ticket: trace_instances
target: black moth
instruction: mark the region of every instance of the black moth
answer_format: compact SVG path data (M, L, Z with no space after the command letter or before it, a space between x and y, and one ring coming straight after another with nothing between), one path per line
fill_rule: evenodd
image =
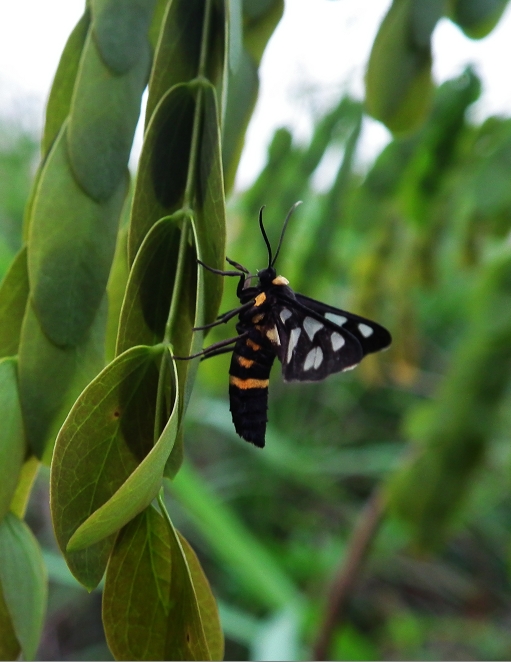
M354 368L366 354L386 349L391 343L391 334L377 323L294 292L284 277L277 274L274 265L278 256L287 224L298 202L289 211L284 223L276 253L274 257L262 220L263 207L259 215L259 224L268 252L268 267L258 272L256 276L251 275L246 268L227 258L236 271L219 271L200 263L210 271L225 276L236 276L240 278L237 291L241 306L220 316L216 322L200 328L205 329L224 323L238 315L237 337L212 345L198 354L206 358L232 351L229 382L230 409L235 429L239 436L261 448L265 446L269 375L276 356L281 362L284 382L313 382L323 380L330 374ZM253 287L250 280L256 277L259 282Z

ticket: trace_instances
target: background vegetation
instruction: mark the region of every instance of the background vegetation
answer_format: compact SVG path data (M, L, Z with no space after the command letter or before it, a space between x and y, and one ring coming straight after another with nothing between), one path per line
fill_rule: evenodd
M257 228L257 211L264 202L269 235L276 238L287 209L298 199L305 200L293 219L277 266L297 291L377 320L390 329L395 341L388 352L366 359L357 370L319 384L283 385L275 368L271 383L267 446L262 452L237 438L230 419L227 397L228 355L201 363L185 420L186 460L173 480L166 480L167 506L175 525L195 549L218 600L226 642L225 659L492 659L508 659L511 653L509 557L511 526L509 425L511 421L511 248L509 242L511 215L511 119L493 117L478 126L468 120L470 106L480 95L480 81L471 69L432 92L431 105L398 117L409 125L406 134L398 134L363 175L357 167L356 153L364 111L361 102L345 97L318 121L310 144L298 144L287 128L275 132L265 167L251 189L231 197L227 208L228 255L252 269L265 266L265 250ZM48 500L49 469L41 466L25 517L41 546L49 577L48 609L37 659L109 659L100 613L103 584L88 594L70 573L54 539ZM4 273L22 242L22 218L36 156L35 140L5 125L0 143L0 267ZM339 161L331 186L319 194L312 185L313 175L325 156ZM235 284L227 282L221 308L235 307ZM207 343L232 336L232 324L209 333Z

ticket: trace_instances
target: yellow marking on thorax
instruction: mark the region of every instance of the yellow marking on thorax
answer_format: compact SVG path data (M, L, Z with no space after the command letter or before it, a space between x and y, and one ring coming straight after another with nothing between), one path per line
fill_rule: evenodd
M272 283L275 285L288 285L289 283L288 279L280 275L273 279Z
M279 345L280 345L280 340L276 327L272 327L266 331L266 335L269 340L273 343Z
M257 344L249 338L247 338L246 343L247 345L255 351L257 351L261 349L261 346Z
M265 302L266 298L266 294L263 292L260 293L260 294L255 297L255 305L256 307L260 306Z
M230 375L229 380L230 384L234 385L239 388L245 390L255 388L264 388L268 387L269 380L248 379L243 379Z
M240 365L245 368L249 368L252 367L255 362L254 360L251 360L239 355L236 355L236 359L239 364Z
M260 313L262 314L258 314L253 317L252 318L252 322L255 324L259 322L264 318L264 314Z

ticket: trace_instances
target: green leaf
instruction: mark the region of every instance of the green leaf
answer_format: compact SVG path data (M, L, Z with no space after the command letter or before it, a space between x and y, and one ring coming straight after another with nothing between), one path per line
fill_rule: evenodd
M452 5L451 16L452 20L459 25L459 26L467 36L473 39L481 39L488 35L496 25L500 19L508 3L508 0L455 0L450 4Z
M380 26L372 48L366 76L366 103L368 112L374 117L384 123L391 131L405 131L413 129L422 122L430 106L433 88L431 77L431 51L429 43L424 45L422 36L419 43L414 41L413 30L413 0L395 0Z
M0 429L0 521L10 507L20 475L26 453L26 446L21 408L19 398L17 372L17 360L12 358L7 358L0 361L0 410L2 414L2 425Z
M157 222L148 232L131 268L121 311L116 353L120 354L131 347L142 344L153 345L163 340L176 274L181 232L176 220L172 217L165 217Z
M26 314L22 329L19 353L19 389L28 444L36 456L49 463L55 437L76 398L87 384L93 379L104 366L104 341L106 317L106 299L104 299L93 324L83 342L75 347L61 348L52 343L43 332L31 305L27 306Z
M51 89L46 109L44 132L42 143L42 152L43 158L47 155L63 124L69 113L70 105L81 56L90 24L90 10L86 9L83 15L79 20L69 37L63 50Z
M164 660L170 597L171 569L168 534L163 519L154 508L148 507L119 532L108 566L103 596L103 622L108 645L115 658L121 660Z
M10 509L18 518L23 519L25 514L32 487L38 472L40 465L39 461L33 454L25 462L22 467L18 483L10 505Z
M108 317L106 335L106 359L109 363L115 356L121 311L126 290L129 275L129 271L127 257L127 250L128 228L126 226L121 228L118 234L115 253L107 286L108 304ZM146 344L144 343L132 343L135 344Z
M66 131L64 127L55 144L43 169L34 206L30 231L28 259L32 301L44 331L55 344L62 346L74 346L83 341L96 315L105 292L115 248L118 222L127 189L127 176L120 184L116 192L107 202L100 204L90 199L76 183L70 170L66 146Z
M155 0L92 0L93 18L93 31L96 43L102 58L108 67L118 75L122 75L129 71L138 61L144 58L147 49L148 33L155 5Z
M171 564L170 608L167 626L166 654L164 659L179 660L212 660L211 654L208 645L190 569L177 532L166 512L165 519L170 540ZM218 639L214 636L213 643L218 646Z
M161 31L149 85L149 93L146 111L146 128L153 118L153 114L162 99L173 86L182 83L186 83L196 77L198 73L205 3L201 0L173 0L169 5Z
M101 578L114 538L108 538L86 550L70 553L66 551L70 539L77 529L96 511L109 501L151 451L155 432L156 396L158 385L158 372L156 361L164 348L134 347L115 359L88 385L75 404L58 436L53 457L50 487L53 519L57 540L74 575L89 588L93 588ZM88 567L88 554L94 555L92 566ZM123 514L116 512L114 507L114 516L122 520ZM142 480L149 479L142 469ZM127 487L120 495L125 498ZM162 444L169 443L166 437Z
M0 660L17 660L21 652L21 648L16 637L16 634L13 627L12 619L7 608L3 594L1 584L0 586Z
M163 518L153 507L149 507L128 524L119 534L108 567L103 597L103 620L108 644L116 659L161 660L183 660L210 659L201 618L205 617L209 634L216 653L222 654L221 632L215 629L219 624L213 597L193 551L181 536L179 542L173 529L168 527ZM193 567L192 576L188 567L189 558ZM192 582L192 577L198 580L197 587ZM202 603L202 607L197 604L198 598ZM180 545L185 544L185 553Z
M228 0L227 4L228 10L229 41L228 50L229 69L233 74L238 70L242 54L243 42L242 21L242 0Z
M213 268L220 269L224 268L225 252L225 204L219 130L219 122L214 87L207 85L202 88L202 116L196 179L196 210L195 225L197 234L198 252L201 261ZM204 269L204 323L208 324L216 319L221 301L223 289L223 278Z
M173 399L171 413L163 431L154 446L143 460L110 499L99 508L82 524L78 528L69 540L67 548L70 552L77 551L93 544L117 531L150 504L157 495L162 485L164 468L174 444L176 438L178 421L178 398L177 393ZM90 416L79 435L83 435L90 431L90 422L97 414L91 412ZM173 383L177 384L177 376L175 372L175 364L169 360L174 370ZM69 443L79 443L77 434ZM71 417L66 424L73 425Z
M107 201L119 189L124 176L140 111L141 97L147 82L151 56L147 38L140 57L132 68L125 74L120 76L110 71L101 59L94 40L89 34L84 50L72 100L67 140L69 159L75 177L87 195L97 202Z
M29 287L27 265L27 250L24 246L14 259L0 286L0 319L5 321L0 326L0 357L12 356L18 354L18 349L22 324L29 293Z
M0 523L0 580L6 605L12 620L13 628L26 660L34 659L42 629L47 599L47 584L46 571L38 543L26 524L9 512Z
M212 593L210 585L199 561L194 551L186 539L178 532L179 540L182 547L191 577L196 596L205 636L212 660L223 660L224 654L224 640L217 603Z
M162 99L154 113L147 129L139 165L130 223L129 246L129 259L132 263L142 242L152 226L161 218L171 214L181 208L187 179L195 105L195 92L186 84L173 87Z

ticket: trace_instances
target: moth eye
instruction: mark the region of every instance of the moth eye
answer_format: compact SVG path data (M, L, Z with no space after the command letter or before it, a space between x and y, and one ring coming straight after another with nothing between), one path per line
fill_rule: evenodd
M306 317L303 322L303 327L312 342L314 336L319 330L323 328L323 324L316 320L310 317Z
M336 332L333 332L330 338L332 346L334 351L337 351L345 345L345 340L342 335Z
M298 340L301 334L301 328L296 328L291 330L290 335L287 354L287 362L290 362L294 350L298 342Z
M311 368L318 369L321 364L323 360L323 353L320 347L318 346L310 350L305 360L303 368L305 372Z
M373 333L373 329L369 326L363 323L359 323L358 326L360 333L366 338L370 337Z
M283 308L280 313L280 317L283 323L285 324L286 320L292 317L292 312L286 308Z
M347 318L344 316L336 314L329 312L325 313L325 318L334 323L340 326L347 322Z

